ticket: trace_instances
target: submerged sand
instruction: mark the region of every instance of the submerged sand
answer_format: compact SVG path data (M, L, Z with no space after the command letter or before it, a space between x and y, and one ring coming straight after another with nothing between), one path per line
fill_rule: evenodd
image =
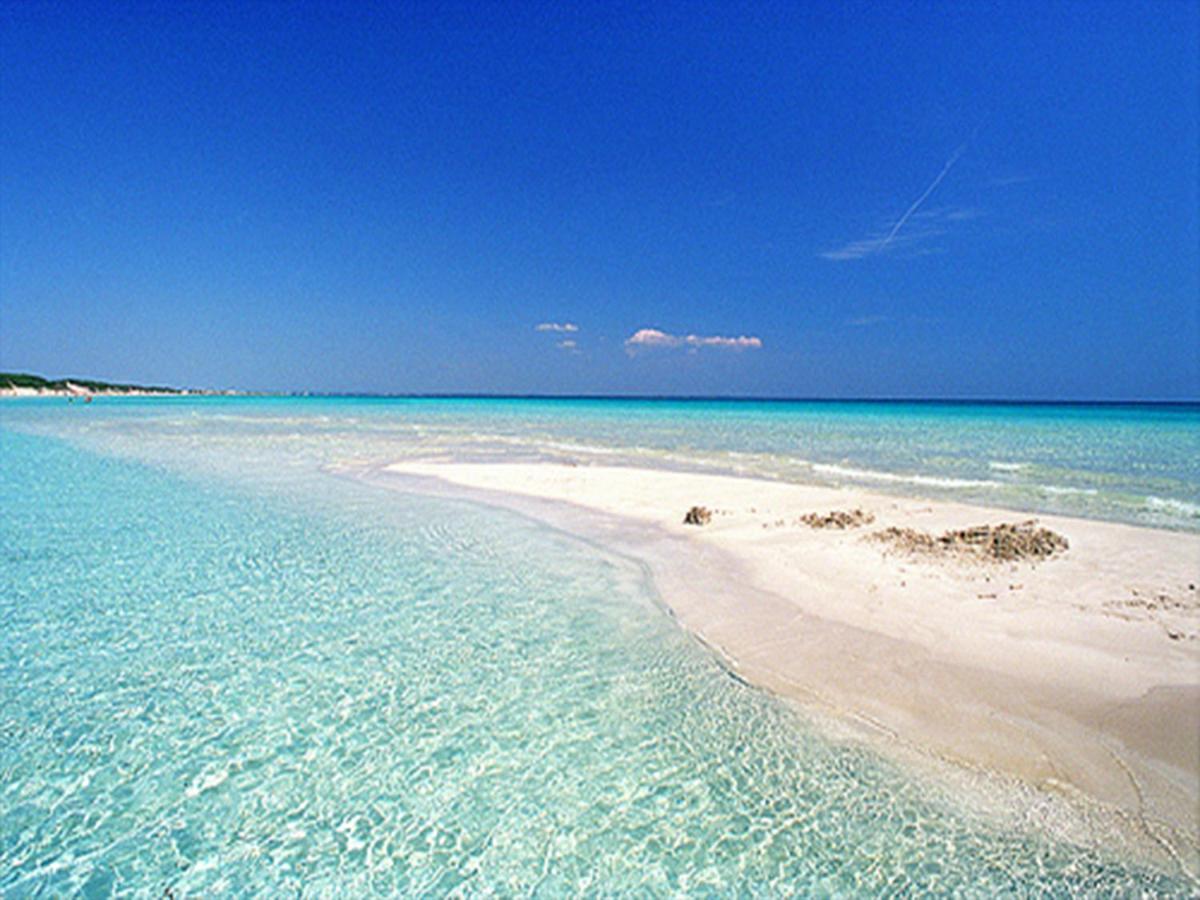
M472 496L523 510L647 560L664 601L683 625L721 654L741 677L801 703L865 724L903 745L959 764L1012 776L1043 791L1099 801L1196 876L1200 814L1200 536L1057 516L1038 516L1036 526L1065 537L1068 546L1046 557L999 561L973 548L938 551L880 537L879 532L928 534L1029 520L1029 515L959 504L718 475L604 466L408 462L384 470L413 484L452 485ZM685 513L700 504L713 513L707 525L684 525Z

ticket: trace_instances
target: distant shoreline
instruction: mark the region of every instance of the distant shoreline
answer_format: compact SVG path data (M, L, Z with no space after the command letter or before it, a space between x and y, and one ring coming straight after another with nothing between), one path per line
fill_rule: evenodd
M142 388L126 389L117 388L101 389L92 389L76 385L60 388L34 388L7 385L0 388L0 398L63 398L74 399L79 397L171 397L232 396L250 396L234 391L188 390Z
M129 383L111 383L95 379L71 377L52 379L26 372L0 372L0 396L62 396L71 398L79 396L104 395L136 395L141 396L183 394L187 391L160 385L145 385Z
M89 398L95 396L129 396L140 397L163 396L224 396L241 395L241 392L180 388L157 385L145 385L129 383L113 383L95 379L70 377L51 379L29 373L0 372L0 397L65 397L71 400L78 397Z
M577 402L720 403L864 405L911 405L937 407L1064 407L1148 408L1200 412L1200 397L1191 399L1096 399L904 397L848 397L721 395L607 394L584 393L574 394L519 393L322 391L302 390L291 391L189 388L109 382L96 379L71 377L50 379L28 373L0 373L0 397L70 397L88 393L98 396L202 396L271 398L437 400L513 400Z

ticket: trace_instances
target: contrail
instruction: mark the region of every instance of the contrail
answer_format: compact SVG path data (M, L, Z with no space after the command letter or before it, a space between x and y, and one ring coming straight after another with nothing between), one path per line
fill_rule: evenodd
M920 196L897 221L888 234L873 252L882 252L908 220L937 187L956 163L966 149L970 141L968 140L957 148L934 180Z

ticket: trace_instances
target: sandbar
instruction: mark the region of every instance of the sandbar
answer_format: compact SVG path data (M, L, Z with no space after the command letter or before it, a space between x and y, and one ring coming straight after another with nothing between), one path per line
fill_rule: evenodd
M663 600L682 625L717 652L738 676L791 700L861 722L903 745L957 765L1001 773L1043 791L1100 803L1196 877L1200 824L1200 535L1058 516L1041 516L969 505L723 475L597 465L421 461L387 464L374 474L412 486L435 485L531 514L647 560ZM889 526L929 533L1031 519L1066 538L1070 548L1045 559L1006 561L915 553L876 537ZM859 509L872 521L845 528L813 528L803 516ZM697 504L713 512L708 525L684 525L685 513Z

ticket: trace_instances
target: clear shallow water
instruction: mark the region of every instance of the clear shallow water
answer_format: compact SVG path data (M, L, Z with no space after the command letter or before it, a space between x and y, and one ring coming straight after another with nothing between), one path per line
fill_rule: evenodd
M133 450L227 445L241 449L249 443L310 462L436 456L471 459L556 459L708 469L811 483L854 484L879 490L963 500L1036 512L1052 512L1200 532L1200 405L1052 405L711 401L304 398L209 398L200 400L103 401L90 407L68 406L60 399L9 403L0 408L0 422L137 443Z
M783 705L733 679L660 610L639 567L510 515L448 502L401 496L323 475L318 466L339 453L373 453L373 438L353 443L354 428L331 412L326 430L306 420L223 424L193 404L167 412L132 406L65 421L46 414L0 432L0 895L219 893L540 893L753 893L767 895L918 893L1093 895L1186 894L1195 886L974 814L860 746L819 737Z

